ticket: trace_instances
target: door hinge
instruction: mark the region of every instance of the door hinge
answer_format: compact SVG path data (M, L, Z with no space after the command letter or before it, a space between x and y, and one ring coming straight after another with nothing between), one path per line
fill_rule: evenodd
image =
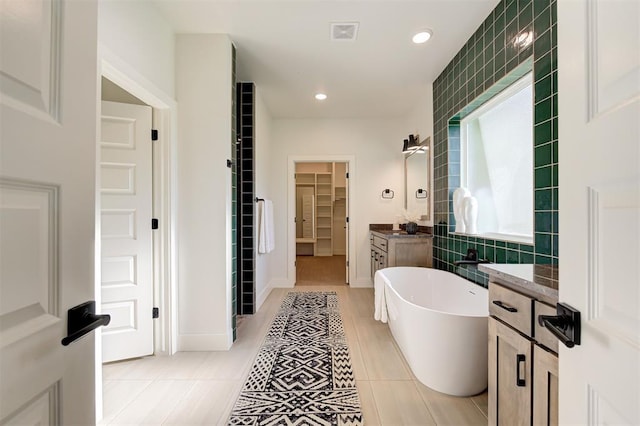
M157 141L158 139L158 130L156 129L151 129L151 140L153 141Z
M159 308L157 307L153 307L152 310L152 318L155 319L159 318Z
M349 217L346 217L346 223L349 223Z
M349 267L349 261L346 261L346 267Z
M157 218L152 218L151 222L151 226L152 230L154 230L158 229L159 225L159 222Z
M294 261L294 267L297 267L297 263L298 262Z
M349 177L349 173L347 171L346 175L346 179L350 178Z

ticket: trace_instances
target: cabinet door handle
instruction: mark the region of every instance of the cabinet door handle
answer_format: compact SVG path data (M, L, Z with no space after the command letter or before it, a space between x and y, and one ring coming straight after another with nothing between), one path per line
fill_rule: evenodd
M519 387L524 387L526 386L525 379L521 377L521 365L524 365L526 369L526 365L524 363L526 358L524 354L517 354L516 359L516 385ZM526 376L526 370L524 375Z
M495 305L509 312L514 313L518 311L517 308L506 305L501 301L496 301L498 300L491 302Z

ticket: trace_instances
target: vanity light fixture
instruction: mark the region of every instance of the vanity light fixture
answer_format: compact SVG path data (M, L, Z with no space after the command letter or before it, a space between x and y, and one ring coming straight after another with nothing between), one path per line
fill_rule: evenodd
M321 101L327 99L327 95L323 93L318 93L315 95L315 99Z
M431 30L427 29L427 30L422 31L415 34L412 38L413 43L417 44L421 44L426 42L431 38L433 34Z
M411 134L408 139L404 139L403 146L403 153L413 153L413 152L421 150L421 146L419 142L419 138L417 134L415 136ZM423 152L425 151L420 151Z

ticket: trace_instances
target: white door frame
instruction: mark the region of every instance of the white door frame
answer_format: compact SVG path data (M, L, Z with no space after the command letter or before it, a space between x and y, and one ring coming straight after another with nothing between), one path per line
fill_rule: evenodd
M159 130L159 140L155 142L153 165L153 214L159 221L159 228L154 236L153 254L154 296L154 306L160 307L160 318L154 322L154 354L159 355L173 355L177 349L177 290L178 281L176 224L177 220L177 103L104 46L100 45L98 51L98 92L96 96L98 114L96 118L98 129L100 135L101 98L99 90L101 77L105 77L153 108L153 128ZM100 242L100 197L96 197L96 238L95 269L96 303L100 306L101 259ZM102 354L101 339L99 334L96 338L96 402L97 418L102 418ZM100 191L99 173L96 177L96 191ZM100 152L97 148L97 165L100 161Z
M294 287L296 280L296 269L295 265L296 257L296 226L295 222L296 210L296 192L295 179L296 163L309 162L309 163L336 162L348 163L349 178L346 182L349 196L347 200L349 216L354 218L355 212L351 194L356 193L356 171L355 156L351 155L288 155L288 185L287 208L287 277L288 287ZM347 249L349 254L349 283L354 284L357 267L356 260L355 235L354 236L355 228L350 221L348 228L348 245Z

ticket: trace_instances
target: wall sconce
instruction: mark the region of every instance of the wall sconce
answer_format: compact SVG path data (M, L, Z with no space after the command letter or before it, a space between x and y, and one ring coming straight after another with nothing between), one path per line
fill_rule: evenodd
M394 197L394 191L389 189L384 189L382 192L381 197L384 199L393 199Z
M419 188L418 190L417 188L415 195L417 199L426 199L428 195L427 196L427 192L425 189Z
M418 150L421 146L419 141L419 137L420 136L411 134L408 139L404 139L403 146L403 153L411 153Z

